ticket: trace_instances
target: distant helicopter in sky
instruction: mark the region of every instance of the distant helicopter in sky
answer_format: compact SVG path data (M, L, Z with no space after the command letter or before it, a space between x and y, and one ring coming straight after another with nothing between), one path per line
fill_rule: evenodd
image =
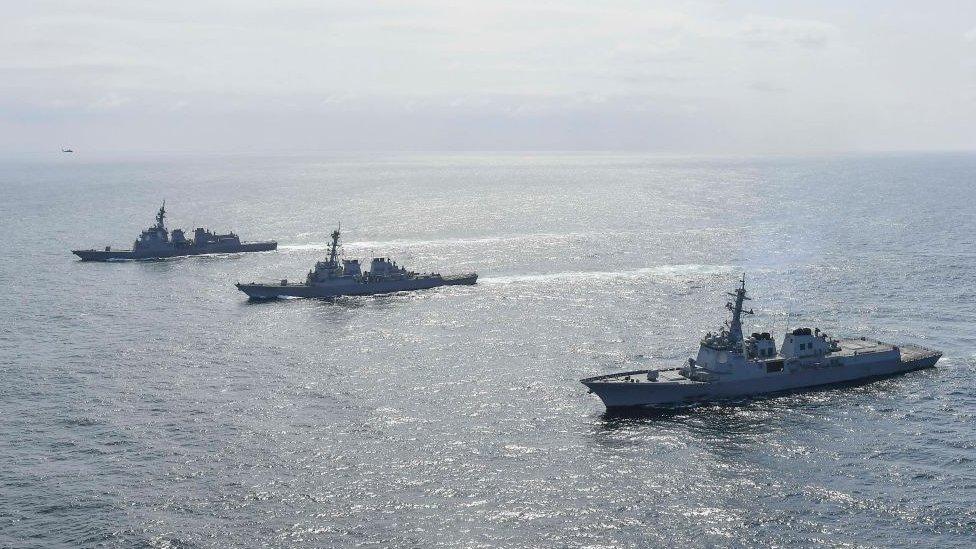
M64 153L71 153L75 152L70 148L67 148L62 146L61 148L61 152Z

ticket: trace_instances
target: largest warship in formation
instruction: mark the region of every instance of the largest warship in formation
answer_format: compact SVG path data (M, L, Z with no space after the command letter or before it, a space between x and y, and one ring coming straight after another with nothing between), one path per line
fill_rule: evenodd
M304 282L290 284L286 278L277 283L237 283L236 287L254 300L263 300L281 297L298 297L331 298L342 296L372 295L426 289L448 285L474 285L478 274L443 275L436 273L417 273L399 266L388 258L372 258L369 271L364 272L357 259L340 259L339 244L340 230L333 231L327 260L318 262L308 274Z
M753 314L752 310L745 311L743 305L747 299L744 277L741 284L730 295L733 299L726 304L733 316L718 333L709 333L701 340L697 358L690 358L683 367L655 370L637 370L587 378L580 381L602 400L608 409L635 407L668 407L696 402L726 400L769 393L795 391L813 387L870 380L934 366L943 353L914 345L895 345L863 337L836 340L818 329L796 328L786 334L778 352L774 340L769 333L754 333L747 338L743 337L741 318L743 314Z
M277 245L276 241L242 242L235 233L217 234L202 228L196 228L192 239L187 239L182 229L175 229L171 232L165 227L165 201L156 215L156 224L143 230L131 249L112 249L109 245L101 250L90 249L86 250L71 250L84 261L99 261L141 259L157 259L182 256L222 253L252 252L276 250Z

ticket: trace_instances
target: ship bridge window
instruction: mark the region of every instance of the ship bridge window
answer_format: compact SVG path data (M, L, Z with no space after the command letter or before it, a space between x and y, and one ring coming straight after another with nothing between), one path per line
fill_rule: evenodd
M781 372L784 368L784 360L774 360L766 362L767 373Z

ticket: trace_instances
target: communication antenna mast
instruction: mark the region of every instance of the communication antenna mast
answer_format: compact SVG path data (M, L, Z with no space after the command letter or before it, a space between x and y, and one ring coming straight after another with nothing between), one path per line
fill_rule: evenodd
M789 329L790 319L792 312L792 301L791 297L788 301L788 306L785 323L784 338L789 333Z
M738 342L743 339L742 334L741 316L744 314L749 315L755 314L752 309L745 310L743 306L745 301L752 299L746 296L745 281L745 274L743 274L741 281L741 285L732 292L726 294L734 299L726 303L726 308L732 312L732 319L727 323L729 336L732 342Z

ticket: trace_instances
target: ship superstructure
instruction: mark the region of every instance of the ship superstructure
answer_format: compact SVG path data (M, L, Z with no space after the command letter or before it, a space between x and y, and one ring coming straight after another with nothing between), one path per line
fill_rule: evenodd
M268 251L277 249L277 241L242 242L236 233L218 234L202 228L195 228L192 239L188 239L182 229L173 229L171 233L165 225L166 211L164 201L156 215L156 223L142 231L129 250L122 249L113 250L109 245L102 250L73 250L72 252L85 261L100 261L134 259L153 259L202 254Z
M408 270L389 258L377 257L372 259L368 271L364 271L358 259L340 259L340 228L332 232L326 260L317 262L307 275L305 281L300 283L290 283L286 278L277 283L237 283L236 287L253 299L273 299L279 297L309 297L328 298L346 295L371 295L425 289L448 285L471 285L476 283L477 274L469 273L458 275L442 275L438 273L419 273Z
M787 332L778 350L771 333L753 333L747 337L743 335L742 316L754 313L743 306L748 299L744 277L740 285L728 295L732 298L726 305L731 312L731 319L716 333L709 332L701 339L697 355L678 368L631 371L587 378L580 381L600 397L608 408L670 406L703 401L732 399L752 395L797 390L811 387L871 379L934 366L942 353L914 345L895 345L867 338L835 338L816 328L797 328Z

